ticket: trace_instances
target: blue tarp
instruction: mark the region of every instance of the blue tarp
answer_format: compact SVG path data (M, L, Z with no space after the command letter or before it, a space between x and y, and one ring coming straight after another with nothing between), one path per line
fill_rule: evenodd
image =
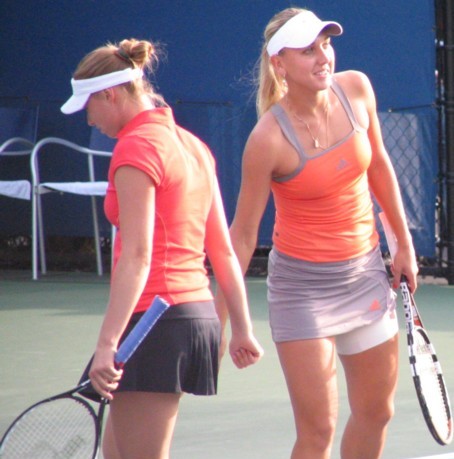
M131 37L158 40L165 44L166 58L162 59L156 78L158 89L175 109L177 119L202 137L212 149L217 159L221 184L228 218L233 216L240 179L241 156L247 137L255 122L253 98L252 71L260 51L263 29L273 14L286 7L299 4L312 9L323 18L337 20L344 26L344 35L333 40L336 51L338 70L353 69L363 71L369 76L376 91L378 108L382 113L394 108L398 114L415 114L417 120L410 123L417 132L418 147L412 151L411 164L419 166L417 176L411 184L403 179L403 191L422 186L423 193L404 196L419 255L433 256L435 252L434 234L435 220L435 184L438 168L435 114L429 109L435 101L435 66L434 1L420 0L409 7L408 0L387 0L364 2L345 0L306 1L260 0L200 0L196 2L137 0L132 4L107 0L61 0L55 3L44 0L1 0L0 52L2 57L2 70L0 74L0 104L25 98L40 105L40 115L38 137L59 136L81 143L88 143L89 134L83 112L66 118L58 109L70 92L70 77L81 57L97 46ZM91 233L89 218L76 202L67 207L61 206L58 215L48 215L49 233L83 235ZM273 212L271 204L263 221L259 239L259 245L270 245ZM0 235L21 226L8 208L8 219L0 207ZM417 113L413 107L426 107L430 115ZM78 215L74 222L68 217L72 214Z

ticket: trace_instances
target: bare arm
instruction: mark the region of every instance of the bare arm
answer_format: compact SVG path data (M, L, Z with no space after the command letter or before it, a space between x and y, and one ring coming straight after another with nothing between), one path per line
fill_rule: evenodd
M258 361L263 354L263 350L252 334L252 325L248 305L246 291L240 265L232 247L218 184L216 180L213 202L207 223L207 229L205 241L205 247L217 281L225 299L226 310L230 313L232 333L232 337L230 345L230 351L233 361L239 368L243 368Z
M274 162L269 158L268 153L270 146L260 130L255 130L251 135L248 141L244 152L242 166L242 180L235 215L230 230L232 244L240 265L242 274L245 275L256 246L259 226L269 198L272 171ZM216 308L224 329L229 315L222 292L217 292L216 299ZM221 347L221 356L224 351Z
M362 82L369 120L368 134L372 150L372 161L368 171L368 177L370 188L381 207L385 213L396 236L398 244L398 249L392 266L394 277L393 287L397 289L402 275L407 277L411 290L415 291L417 287L417 269L416 258L411 235L408 226L399 186L394 169L383 142L379 121L376 110L376 104L374 92L367 78L364 77Z
M155 188L150 178L143 172L135 168L127 166L119 168L115 175L115 183L118 197L121 227L122 249L120 257L112 276L109 300L104 319L100 331L94 359L90 372L90 378L95 389L103 396L107 398L112 398L110 392L117 387L121 372L114 368L113 359L118 346L119 340L127 324L135 306L145 286L151 263L154 220L155 198Z

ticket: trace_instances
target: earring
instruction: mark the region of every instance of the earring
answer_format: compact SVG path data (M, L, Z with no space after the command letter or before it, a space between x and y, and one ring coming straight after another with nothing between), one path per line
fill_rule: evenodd
M289 89L288 88L288 85L286 80L286 76L285 74L282 78L282 85L285 90Z

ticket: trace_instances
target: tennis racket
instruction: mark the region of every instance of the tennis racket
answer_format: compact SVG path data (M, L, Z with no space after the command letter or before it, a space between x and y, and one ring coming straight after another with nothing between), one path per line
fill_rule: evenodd
M409 289L406 278L402 276L400 287L405 315L408 348L411 371L419 403L425 420L431 434L440 445L447 445L453 440L453 422L449 398L442 371L434 346L431 341L424 326L413 296ZM396 238L384 213L380 213L379 217L382 223L391 257L393 260L397 249Z
M93 459L97 457L101 438L103 416L107 400L101 400L97 413L89 402L79 394L90 385L88 380L68 391L43 400L31 406L18 416L5 433L0 444L0 459ZM120 368L125 364L169 305L159 297L155 297L151 306L143 315L139 321L120 346L115 356L115 363Z

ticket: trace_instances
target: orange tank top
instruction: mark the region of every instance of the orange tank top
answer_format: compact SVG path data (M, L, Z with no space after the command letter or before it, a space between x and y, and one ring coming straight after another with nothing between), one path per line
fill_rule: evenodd
M274 178L271 186L276 210L273 238L274 247L282 253L300 259L316 262L330 262L343 261L366 254L378 244L378 234L375 227L372 201L368 185L367 170L370 165L372 153L366 130L358 125L349 101L338 84L334 80L332 87L350 119L353 130L341 141L329 148L317 154L309 156L304 151L285 112L279 104L274 105L271 110L281 128L284 135L296 150L300 158L300 165L293 173L285 177Z

